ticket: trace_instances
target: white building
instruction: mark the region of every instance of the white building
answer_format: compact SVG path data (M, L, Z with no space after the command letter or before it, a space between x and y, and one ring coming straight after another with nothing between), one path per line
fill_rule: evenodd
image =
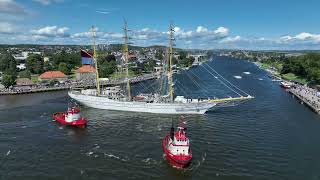
M19 70L23 70L27 68L26 67L25 63L19 63L21 64L17 64L17 66L16 66Z

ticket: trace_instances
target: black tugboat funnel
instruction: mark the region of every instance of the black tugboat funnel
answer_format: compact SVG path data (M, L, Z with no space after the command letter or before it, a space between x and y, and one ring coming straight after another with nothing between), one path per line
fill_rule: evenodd
M170 136L173 141L174 138L174 133L173 120L172 121L172 125L170 131Z

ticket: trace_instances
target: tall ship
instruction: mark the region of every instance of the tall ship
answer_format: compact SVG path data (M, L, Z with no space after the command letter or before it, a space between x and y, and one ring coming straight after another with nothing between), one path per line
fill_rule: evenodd
M125 85L126 88L121 88L118 86L113 87L101 88L99 77L97 57L96 58L95 31L92 27L93 45L93 54L87 53L94 60L96 72L96 89L72 89L67 93L71 98L86 106L94 108L110 110L136 112L167 114L203 114L216 107L232 106L253 98L253 97L246 93L246 95L240 95L236 97L216 98L212 98L206 97L194 99L192 98L187 98L184 96L175 94L175 86L173 69L174 65L173 62L174 30L173 26L170 23L169 32L169 45L167 51L167 57L163 65L164 72L162 73L161 78L165 79L166 88L167 90L163 93L140 94L132 97L131 84L129 76L129 65L128 61L129 57L128 40L128 27L126 21L123 29L124 33L124 40L123 49L125 72L126 76ZM227 87L233 86L228 80L229 84ZM223 84L227 85L225 81Z

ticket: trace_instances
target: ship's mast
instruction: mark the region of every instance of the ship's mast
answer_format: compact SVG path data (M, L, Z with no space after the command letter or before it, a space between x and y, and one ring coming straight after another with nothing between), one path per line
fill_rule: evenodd
M170 99L172 103L174 100L174 93L173 80L172 65L173 67L172 60L173 52L174 30L172 24L170 24L169 31L169 47L168 51L169 55L169 68L168 79L169 87Z
M91 31L92 31L93 43L93 58L95 63L96 75L96 81L97 95L100 95L100 84L99 79L98 66L96 51L96 30L94 26L92 26Z
M124 45L123 49L124 53L123 51L125 57L126 71L127 86L128 96L129 101L131 101L132 97L131 99L131 90L129 77L128 60L129 56L128 45L128 29L126 20L124 20Z

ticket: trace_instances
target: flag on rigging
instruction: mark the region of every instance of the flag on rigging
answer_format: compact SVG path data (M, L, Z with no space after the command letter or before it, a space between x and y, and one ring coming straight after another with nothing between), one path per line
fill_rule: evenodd
M82 64L85 65L92 65L94 63L93 54L81 49L81 54Z

